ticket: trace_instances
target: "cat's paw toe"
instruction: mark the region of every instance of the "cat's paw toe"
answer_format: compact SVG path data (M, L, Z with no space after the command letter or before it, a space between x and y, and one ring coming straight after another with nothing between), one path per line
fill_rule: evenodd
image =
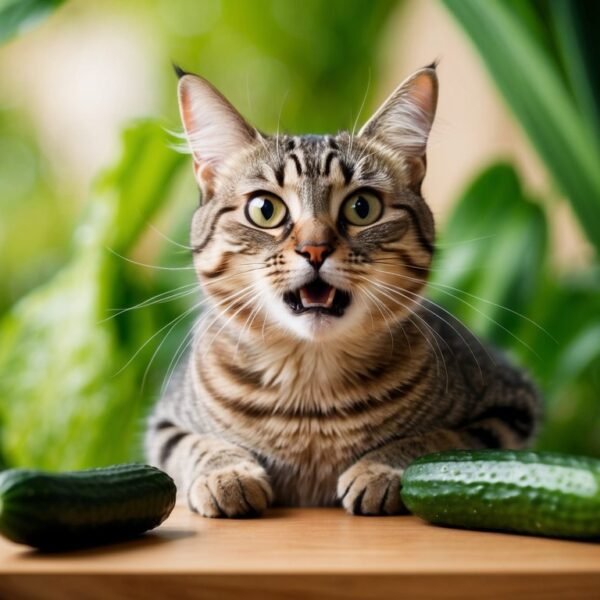
M246 517L260 515L272 502L273 492L264 469L258 465L249 465L241 464L208 472L197 477L189 489L188 500L191 509L206 517Z
M405 509L400 498L401 471L385 465L367 462L363 463L359 461L344 472L339 478L337 490L339 499L346 510L350 513L356 515L389 515L403 513Z

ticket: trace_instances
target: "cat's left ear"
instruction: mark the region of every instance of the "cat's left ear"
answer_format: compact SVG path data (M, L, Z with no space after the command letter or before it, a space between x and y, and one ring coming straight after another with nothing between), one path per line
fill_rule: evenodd
M438 94L438 81L436 73L436 64L419 70L402 82L361 129L359 136L376 138L404 157L409 170L410 186L419 191L426 167L426 147L436 110Z
M229 157L255 141L260 134L247 122L227 99L211 84L201 77L176 69L179 76L178 93L180 113L187 140L194 159L194 170L204 198L209 198L212 194L216 174Z

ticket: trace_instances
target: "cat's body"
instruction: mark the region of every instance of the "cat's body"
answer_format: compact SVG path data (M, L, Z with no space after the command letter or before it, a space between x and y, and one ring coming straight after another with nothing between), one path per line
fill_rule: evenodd
M523 375L441 309L421 298L435 242L432 216L420 194L426 140L433 117L437 87L434 70L427 67L405 82L356 136L343 133L333 136L265 137L252 129L214 88L196 76L184 75L179 86L182 115L195 159L196 172L205 200L193 219L192 234L196 271L212 308L201 318L187 364L176 373L150 419L147 438L148 460L172 473L191 508L207 516L233 516L259 512L272 502L285 505L342 505L355 514L392 514L402 509L397 491L403 469L415 457L431 451L454 448L523 447L532 437L538 409L536 393Z

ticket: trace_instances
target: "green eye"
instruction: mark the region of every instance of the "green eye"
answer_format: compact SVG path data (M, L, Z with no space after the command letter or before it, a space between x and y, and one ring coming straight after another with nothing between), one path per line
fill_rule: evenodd
M365 191L356 193L348 198L344 203L342 209L342 213L345 219L353 225L364 226L374 223L381 215L383 207L380 199L374 193Z
M246 216L250 222L262 228L275 228L282 224L287 215L287 208L284 202L277 196L265 193L256 196L250 199L246 206Z

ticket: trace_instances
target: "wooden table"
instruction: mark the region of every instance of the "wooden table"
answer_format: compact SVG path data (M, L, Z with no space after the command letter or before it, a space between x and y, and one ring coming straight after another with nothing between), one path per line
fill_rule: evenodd
M50 599L177 598L265 600L269 598L302 599L353 599L414 598L428 600L439 598L528 598L591 598L600 599L600 544L448 529L430 526L413 517L351 517L339 509L274 509L262 518L250 520L208 520L178 507L161 529L140 539L106 547L52 555L44 554L0 540L0 599Z

